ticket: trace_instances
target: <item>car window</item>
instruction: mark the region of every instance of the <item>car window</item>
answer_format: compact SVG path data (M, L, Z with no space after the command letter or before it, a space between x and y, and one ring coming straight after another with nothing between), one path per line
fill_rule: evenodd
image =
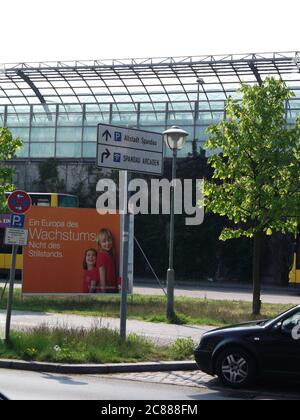
M291 332L298 324L300 327L300 312L298 312L284 321L282 325L282 331L287 333L291 333Z

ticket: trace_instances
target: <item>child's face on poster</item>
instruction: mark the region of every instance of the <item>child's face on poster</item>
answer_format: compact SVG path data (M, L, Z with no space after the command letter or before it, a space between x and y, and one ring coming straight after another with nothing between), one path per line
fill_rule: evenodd
M95 266L96 262L96 257L95 252L91 251L88 251L86 255L86 262L88 266Z
M107 252L108 252L112 249L113 245L113 243L112 238L108 237L104 238L100 240L100 245L101 249Z

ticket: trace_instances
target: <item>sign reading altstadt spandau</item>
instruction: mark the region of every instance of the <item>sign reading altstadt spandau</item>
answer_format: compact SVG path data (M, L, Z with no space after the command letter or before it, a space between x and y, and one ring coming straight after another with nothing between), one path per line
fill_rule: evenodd
M115 126L99 124L97 138L97 166L104 168L108 168L118 170L124 170L141 173L157 175L161 175L163 171L163 138L162 134L146 131Z

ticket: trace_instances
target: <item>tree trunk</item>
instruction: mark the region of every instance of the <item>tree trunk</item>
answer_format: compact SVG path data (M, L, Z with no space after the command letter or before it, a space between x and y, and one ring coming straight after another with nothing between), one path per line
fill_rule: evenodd
M261 252L263 233L258 231L254 238L254 242L253 265L253 315L255 316L260 315L261 309L261 287L260 268Z

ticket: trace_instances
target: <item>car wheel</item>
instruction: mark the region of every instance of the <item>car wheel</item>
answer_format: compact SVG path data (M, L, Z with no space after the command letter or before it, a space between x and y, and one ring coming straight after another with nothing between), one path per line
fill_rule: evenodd
M230 348L226 349L217 357L216 366L216 373L220 380L223 384L232 388L239 389L244 388L250 386L254 382L256 374L256 369L254 360L252 356L241 348L235 347L237 348Z

